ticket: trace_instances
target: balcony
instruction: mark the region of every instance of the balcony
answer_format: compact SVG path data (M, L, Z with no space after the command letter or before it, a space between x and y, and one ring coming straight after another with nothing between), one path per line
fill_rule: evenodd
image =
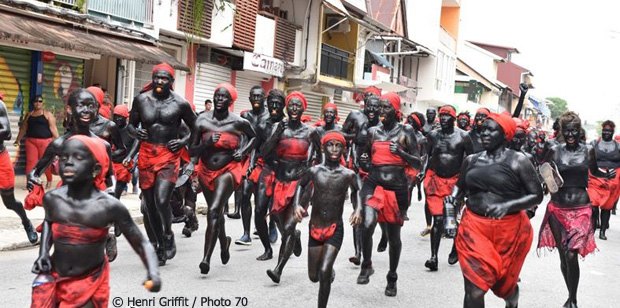
M295 62L296 46L296 42L297 32L302 28L290 22L285 19L276 16L275 19L276 23L275 32L275 37L274 56L286 62Z
M85 12L91 15L125 23L131 24L148 25L152 25L153 21L153 8L154 0L93 0L85 1L85 4L83 8L78 8L78 0L52 0L53 3L79 10ZM41 1L44 2L51 2L49 1Z
M450 49L451 51L456 52L456 39L448 32L442 27L440 26L439 36L439 40L441 44Z
M353 54L346 51L324 43L323 42L321 50L320 74L326 76L342 80L352 80L354 58Z

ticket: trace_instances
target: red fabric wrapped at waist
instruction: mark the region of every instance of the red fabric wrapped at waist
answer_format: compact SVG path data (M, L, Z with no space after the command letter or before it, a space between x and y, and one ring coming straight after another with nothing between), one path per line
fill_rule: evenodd
M466 211L459 227L455 245L458 252L458 256L463 275L476 286L484 291L491 289L499 297L507 299L514 293L524 261L529 251L533 238L533 231L526 214L522 210L519 214L508 215L501 219L493 219L479 216L470 211Z
M326 227L316 227L315 225L311 225L310 230L310 236L316 240L320 242L324 242L326 241L333 236L337 228L337 223L332 223L330 226Z
M52 223L52 237L55 242L64 244L79 245L85 245L98 243L106 240L108 233L108 228L93 228L80 226L68 225L57 223Z
M115 177L117 181L122 182L129 183L131 180L132 174L130 170L128 169L131 169L131 165L127 167L126 167L121 163L113 163Z
M576 250L583 257L593 252L597 249L594 237L594 230L591 217L592 213L591 204L587 204L582 206L570 208L562 208L550 201L547 206L547 209L540 229L538 249L546 247L553 250L557 245L550 226L550 219L552 215L560 224L562 229L562 243L559 244L566 250Z
M1 151L0 154L0 189L9 189L14 187L15 175L13 165L11 162L9 153L5 150Z
M259 178L264 166L264 161L262 157L259 157L256 162L256 164L249 177L249 180L255 183L259 182Z
M290 138L283 138L279 140L276 148L276 152L279 157L287 159L298 160L302 160L307 159L308 155L309 143L306 139Z
M91 301L95 308L104 308L108 307L109 295L110 291L109 284L109 263L106 257L101 267L96 269L89 273L78 277L63 277L54 271L50 271L54 281L47 283L35 285L33 283L31 308L54 308L58 307L69 308L77 308L82 307Z
M384 222L398 225L402 226L404 223L404 219L401 214L396 197L395 193L396 192L384 189L381 185L377 185L373 194L368 200L366 204L371 207L378 211L378 222Z
M24 205L24 209L28 210L32 210L33 209L37 206L42 206L44 194L45 194L44 188L40 185L34 185L34 186L33 190L28 193L25 199Z
M282 212L291 202L295 192L299 180L288 182L282 182L276 179L275 180L275 186L273 190L273 199L272 208L269 214L276 214Z
M391 165L404 166L408 165L405 160L404 160L399 156L395 154L390 152L390 141L374 141L372 144L371 161L373 165Z
M611 210L618 199L620 195L620 174L617 173L620 172L620 167L616 171L616 178L610 179L596 177L590 174L588 186L588 192L591 202L593 206L600 206L601 209L606 210Z
M200 180L205 187L211 191L215 189L214 185L214 181L220 176L228 171L232 175L234 184L234 189L237 189L241 183L244 172L243 165L241 162L231 161L225 166L218 170L211 170L200 161L198 165L198 169L197 173Z
M408 165L405 167L405 171L409 185L415 184L417 180L417 176L419 173L419 171Z
M143 189L149 189L154 186L156 178L162 179L170 182L175 183L177 179L180 165L180 151L173 153L164 145L158 145L145 142L141 142L138 161L139 177L140 187Z
M452 190L456 184L458 180L458 174L450 178L443 178L437 175L433 170L429 169L423 182L426 198L427 203L430 211L432 215L443 215L443 199L451 194Z

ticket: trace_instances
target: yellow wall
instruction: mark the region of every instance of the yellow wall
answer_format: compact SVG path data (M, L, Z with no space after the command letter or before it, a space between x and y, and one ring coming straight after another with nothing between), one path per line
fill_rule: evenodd
M460 19L460 7L442 7L441 14L440 25L455 38L458 39L458 34Z
M330 31L323 33L322 38L322 42L329 45L336 47L354 54L356 53L357 45L358 30L358 26L354 21L348 20L349 25L351 30L347 33L335 33ZM326 15L324 15L323 25L326 25Z

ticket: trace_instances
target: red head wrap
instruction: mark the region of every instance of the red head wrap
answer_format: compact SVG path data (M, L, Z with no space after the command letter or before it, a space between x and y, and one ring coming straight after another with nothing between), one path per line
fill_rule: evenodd
M94 182L94 186L98 189L104 191L107 187L105 181L106 176L110 161L108 156L106 147L102 139L90 137L85 135L73 135L67 140L77 140L83 143L88 149L96 160L101 166L101 170L95 177Z
M327 133L321 138L321 144L323 145L329 141L332 140L336 140L340 142L344 145L346 145L346 141L344 135L341 133L337 131L331 131Z
M468 119L469 120L470 120L470 116L467 114L460 114L458 117L458 119L464 118L463 117Z
M400 96L397 93L393 92L389 92L382 95L381 94L380 100L386 100L390 102L396 111L396 116L399 121L401 118L401 114L400 110L401 104Z
M94 86L92 86L85 89L92 93L100 107L103 105L103 101L105 97L105 95L102 89L98 87Z
M419 131L420 130L422 129L421 120L419 119L417 114L413 113L411 113L410 116L416 123L418 127ZM411 124L413 123L408 123ZM408 122L408 119L407 120Z
M114 115L118 115L124 117L124 118L128 118L129 116L129 111L127 105L121 104L120 104L114 107Z
M328 108L333 108L335 111L335 118L334 122L336 123L339 122L340 118L338 115L338 109L336 104L332 103L328 103L323 106L323 111L327 109Z
M481 107L483 108L479 108L476 112L476 114L484 114L488 116L490 113L489 109L487 108Z
M381 96L381 90L378 88L374 86L370 86L365 89L364 94L366 95L370 93L373 94L377 96Z
M527 132L528 129L530 125L529 121L523 119L517 118L513 118L514 122L515 121L517 128L518 129L520 129L526 132Z
M173 79L175 75L175 71L174 68L167 63L164 62L154 66L152 72L154 75L157 71L161 70L165 71L170 74Z
M450 106L444 106L439 109L439 114L447 114L451 116L456 119L456 111L454 107Z
M111 109L109 105L101 105L98 112L101 116L107 119L111 119Z
M503 114L491 113L487 116L487 120L489 119L493 120L499 124L503 131L506 137L506 140L510 141L514 137L516 130L517 126L514 120L509 116Z
M289 101L293 98L297 98L302 101L304 112L307 108L307 104L308 104L307 100L303 94L302 92L298 91L293 91L295 92L291 92L286 98L285 103L285 109L288 105Z
M229 93L231 97L231 105L235 102L238 96L236 88L229 83L228 83L224 82L226 83L221 83L216 86L215 91L216 92L221 88L222 88L226 89Z

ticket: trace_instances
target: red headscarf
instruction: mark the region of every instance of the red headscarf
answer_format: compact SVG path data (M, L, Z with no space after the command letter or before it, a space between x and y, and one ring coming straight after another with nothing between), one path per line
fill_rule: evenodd
M344 145L346 145L346 141L344 135L341 133L337 131L331 131L327 133L321 138L321 144L323 145L327 142L331 140L336 140L340 142Z
M118 104L120 105L115 106L114 111L114 115L119 115L125 118L128 118L129 116L129 111L127 105L122 104Z
M106 189L107 187L105 183L105 180L110 161L108 156L106 147L102 139L90 137L85 135L73 135L67 140L77 140L83 143L88 149L96 160L101 166L100 172L95 176L94 182L94 186L98 189L102 191Z
M329 108L333 108L335 111L335 123L339 122L340 118L338 115L338 110L337 105L336 105L333 103L328 103L323 106L323 111L324 111Z
M400 114L400 110L401 104L400 96L394 92L388 92L388 93L381 95L380 99L389 101L396 110L398 114Z
M489 109L487 108L481 107L483 108L479 108L476 112L476 114L484 114L488 116L490 113Z
M297 98L301 100L302 101L304 112L307 108L307 104L308 104L307 100L303 94L302 92L298 91L293 91L295 92L291 92L286 98L285 103L285 109L288 105L289 101L293 98Z
M454 107L450 106L444 106L439 109L439 114L447 114L451 116L456 119L456 111Z
M517 128L522 130L526 133L530 125L529 121L523 119L517 118L513 118L514 122L515 121Z
M377 96L381 96L381 90L378 88L374 86L370 86L365 89L364 94L367 95L369 93L371 93Z
M153 67L152 74L155 74L156 72L161 70L166 72L169 73L172 78L176 77L175 76L175 72L174 68L167 63L163 62ZM147 91L152 90L154 86L152 82L149 82L148 84L144 86L140 93L143 93ZM173 86L171 84L170 90L174 90Z
M105 97L105 94L101 88L94 86L92 86L85 89L92 93L100 107L103 106L103 101Z
M508 141L512 140L515 134L517 127L517 126L515 122L511 117L503 114L491 113L487 116L487 120L489 119L493 120L499 124L503 131Z
M421 121L418 116L417 114L413 113L411 114L411 118L413 118L413 120L417 123L418 129L419 130L421 131L422 129Z
M216 86L215 91L216 92L221 88L222 88L226 89L229 93L231 97L232 103L231 101L231 105L235 102L238 96L236 88L229 83L228 83L224 82L226 83L221 83Z

